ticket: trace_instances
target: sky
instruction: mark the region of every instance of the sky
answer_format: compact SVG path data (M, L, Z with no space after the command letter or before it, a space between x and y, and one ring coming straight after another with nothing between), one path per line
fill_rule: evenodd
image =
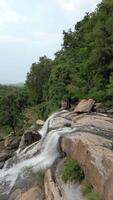
M63 30L67 31L71 28L73 28L77 21L81 20L84 16L86 12L91 12L95 10L96 6L102 0L0 0L0 83L5 84L11 84L20 83L25 81L27 72L29 72L30 68L33 63L38 61L39 57L45 55L51 58L54 58L54 53L60 50L63 39L63 35L62 34Z

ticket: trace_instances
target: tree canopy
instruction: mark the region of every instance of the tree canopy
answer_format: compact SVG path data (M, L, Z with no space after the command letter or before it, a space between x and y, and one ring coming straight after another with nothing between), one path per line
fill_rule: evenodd
M53 105L58 105L62 99L75 100L83 98L93 98L98 101L107 102L113 104L113 91L112 87L113 83L113 0L103 0L96 8L95 12L90 13L86 13L83 19L75 25L74 30L63 31L63 42L61 50L56 53L53 61L51 61L45 57L39 60L39 63L32 64L31 70L28 75L26 83L30 92L34 93L32 95L38 104L42 103L42 102Z

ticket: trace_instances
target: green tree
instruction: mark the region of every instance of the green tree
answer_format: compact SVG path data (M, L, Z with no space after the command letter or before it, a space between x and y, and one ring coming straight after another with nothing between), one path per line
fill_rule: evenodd
M24 116L23 112L26 107L28 104L28 98L27 94L23 93L23 91L18 91L20 92L14 91L16 92L12 92L7 95L2 97L0 100L0 122L2 126L6 126L11 128L13 131L15 135L17 130L18 127L22 127L24 118Z
M32 66L29 73L27 74L27 78L26 83L28 90L33 101L38 104L42 102L43 100L44 92L46 92L46 89L47 85L51 70L52 66L52 62L53 63L51 59L48 59L45 55L44 57L40 57L39 62L37 63L32 64Z

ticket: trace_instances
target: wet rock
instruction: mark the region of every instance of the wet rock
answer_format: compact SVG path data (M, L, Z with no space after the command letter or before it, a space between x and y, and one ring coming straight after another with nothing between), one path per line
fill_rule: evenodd
M92 99L88 99L90 100L83 99L85 100L81 100L80 102L76 107L74 111L74 112L79 113L89 113L94 105L95 101Z
M11 192L12 193L19 188L22 192L23 193L31 189L32 188L36 187L39 183L38 184L38 180L35 174L33 173L32 168L28 168L26 167L24 171L25 172L21 172L23 173L19 175L15 183Z
M36 132L31 130L27 130L24 134L24 142L26 146L27 146L35 142L40 140L41 139L41 135L40 134Z
M13 155L9 152L4 151L0 153L0 162L3 162L9 159L9 158Z
M32 188L24 193L22 195L21 200L44 200L44 193L43 189L39 186Z
M70 127L72 124L73 123L69 120L62 117L58 117L52 120L51 121L49 124L49 128L50 130L58 128L66 127Z
M14 136L10 134L10 135L7 136L4 141L4 147L8 150L15 149L16 150L17 149L19 145L20 139L15 136Z
M77 160L83 169L86 176L90 182L93 186L96 192L100 193L107 200L112 200L113 198L113 157L112 144L111 140L108 140L99 136L93 135L89 133L83 132L79 133L75 133L75 135L67 136L62 136L61 140L61 147L64 152L69 156L74 159ZM112 146L111 147L111 148L108 147Z
M0 162L0 169L4 168L3 167L5 162Z

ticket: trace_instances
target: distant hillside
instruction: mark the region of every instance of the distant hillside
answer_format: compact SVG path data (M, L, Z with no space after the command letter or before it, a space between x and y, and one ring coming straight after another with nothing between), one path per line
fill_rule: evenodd
M20 87L24 87L24 83L17 83L13 84L9 84L9 86Z

